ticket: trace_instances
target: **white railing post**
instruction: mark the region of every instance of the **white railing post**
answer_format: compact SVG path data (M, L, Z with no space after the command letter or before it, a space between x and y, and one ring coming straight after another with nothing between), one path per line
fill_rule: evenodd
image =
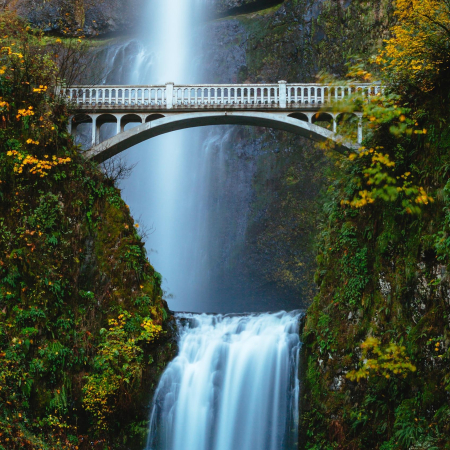
M282 80L278 82L279 86L279 104L280 108L286 108L287 106L287 102L286 81Z
M174 84L173 82L170 82L166 83L166 101L167 109L173 109L173 100Z

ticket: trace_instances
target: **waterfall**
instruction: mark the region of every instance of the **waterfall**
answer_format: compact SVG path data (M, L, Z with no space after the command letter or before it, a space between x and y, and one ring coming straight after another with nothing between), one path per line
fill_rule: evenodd
M179 354L168 366L163 374L154 397L150 422L150 432L146 450L292 450L298 447L299 359L300 348L299 333L299 323L302 313L298 311L247 315L213 315L177 314L179 330Z
M171 308L175 310L192 311L208 311L207 294L209 268L207 244L208 240L208 206L210 169L211 165L210 156L200 130L182 130L158 137L134 147L123 155L128 165L135 165L133 176L121 183L123 196L140 226L142 221L150 230L145 240L151 263L163 276L163 288L169 295ZM104 83L139 84L194 83L203 81L196 49L202 37L202 29L206 0L151 0L142 13L142 23L137 25L132 39L110 49L107 57L108 69ZM137 125L128 124L125 130Z
M298 447L299 395L299 323L302 312L234 315L213 315L186 313L176 315L179 333L179 353L163 373L152 402L147 450L293 450ZM168 301L173 310L229 312L256 305L249 300L238 302L223 285L222 297L213 298L210 291L210 272L227 265L225 254L231 253L231 248L242 242L246 229L247 211L235 209L238 202L232 196L233 191L249 197L248 189L235 189L235 185L248 186L252 179L243 184L240 168L244 162L225 160L233 128L225 127L220 131L185 130L158 137L127 150L125 157L129 164L137 163L130 178L122 183L123 194L135 217L141 212L143 221L155 229L146 239L152 265L165 276L163 287L175 296ZM163 84L170 81L180 84L208 81L199 69L202 13L209 0L151 0L142 15L142 22L132 39L109 48L106 55L108 70L103 81L107 84ZM220 234L226 235L227 242L214 242ZM262 301L258 296L259 310L264 310ZM239 217L238 223L231 223L234 217ZM224 302L224 292L231 298ZM126 129L136 125L128 124Z

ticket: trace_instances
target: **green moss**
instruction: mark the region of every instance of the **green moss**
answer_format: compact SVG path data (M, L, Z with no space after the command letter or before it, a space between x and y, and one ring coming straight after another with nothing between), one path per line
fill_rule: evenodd
M50 85L55 69L46 52L37 50L43 45L40 34L27 29L20 20L9 14L0 18L0 27L21 56L2 57L7 72L0 77L0 95L5 103L0 112L3 125L0 133L0 449L34 449L83 448L84 442L96 441L109 448L142 448L145 439L148 403L152 387L175 348L170 342L168 307L162 298L161 277L148 262L144 247L128 209L113 182L105 177L94 163L85 161L66 130L69 112L64 101L50 94L32 90L34 86ZM126 322L119 332L107 331L116 320ZM18 111L23 108L34 113L25 116ZM101 424L97 412L104 409ZM101 385L111 389L104 395Z
M408 93L398 97L399 105L409 105L409 116L416 118L422 128L438 130L429 135L412 135L395 136L390 132L391 122L375 129L364 144L368 149L380 149L396 162L392 170L393 180L400 179L403 173L410 172L412 180L418 180L434 201L424 205L415 212L408 211L406 193L392 199L381 199L359 208L351 208L344 200L353 199L366 184L365 172L371 158L339 159L329 179L330 188L326 195L319 236L316 280L321 290L308 310L308 316L303 335L308 363L303 396L303 442L306 449L328 448L397 450L435 448L450 448L449 381L450 336L449 303L449 271L450 255L445 244L449 229L447 219L449 199L446 194L448 161L450 153L449 113L440 106L440 98L449 98L448 87L439 78L448 76L449 70L447 66L438 76L435 91ZM397 349L385 371L379 368L387 349ZM364 366L368 372L360 379L347 375ZM367 350L368 341L375 345Z

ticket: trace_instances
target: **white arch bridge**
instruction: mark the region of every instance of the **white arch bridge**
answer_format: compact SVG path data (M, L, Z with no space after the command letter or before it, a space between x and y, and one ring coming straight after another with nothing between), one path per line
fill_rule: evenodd
M156 86L75 86L60 91L72 102L74 114L70 121L69 130L75 136L78 124L90 123L92 131L91 148L85 152L86 157L101 162L147 139L176 130L208 125L231 124L251 125L278 129L298 134L318 142L332 140L345 147L340 140L338 134L339 117L346 112L336 112L336 103L354 95L358 92L367 97L379 94L382 90L380 85L363 83L349 86L333 86L313 83L307 84L297 84L280 81L274 84L242 84L176 85L172 83ZM116 124L116 135L100 143L101 126L108 123ZM360 144L363 138L362 113L355 111L352 115L357 124L357 139ZM331 124L330 129L315 124L325 121ZM125 129L129 124L133 124L132 129Z

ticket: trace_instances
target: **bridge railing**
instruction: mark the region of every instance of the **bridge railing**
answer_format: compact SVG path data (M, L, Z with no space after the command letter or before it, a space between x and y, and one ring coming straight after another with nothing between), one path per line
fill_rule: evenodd
M382 86L363 83L349 86L327 85L313 83L305 84L288 83L281 81L275 84L249 84L175 85L169 82L165 85L145 86L75 86L60 90L70 101L80 108L109 107L125 107L169 109L177 109L201 107L220 107L237 108L245 106L267 108L315 107L344 99L358 92L362 92L366 96L376 95L382 91Z

